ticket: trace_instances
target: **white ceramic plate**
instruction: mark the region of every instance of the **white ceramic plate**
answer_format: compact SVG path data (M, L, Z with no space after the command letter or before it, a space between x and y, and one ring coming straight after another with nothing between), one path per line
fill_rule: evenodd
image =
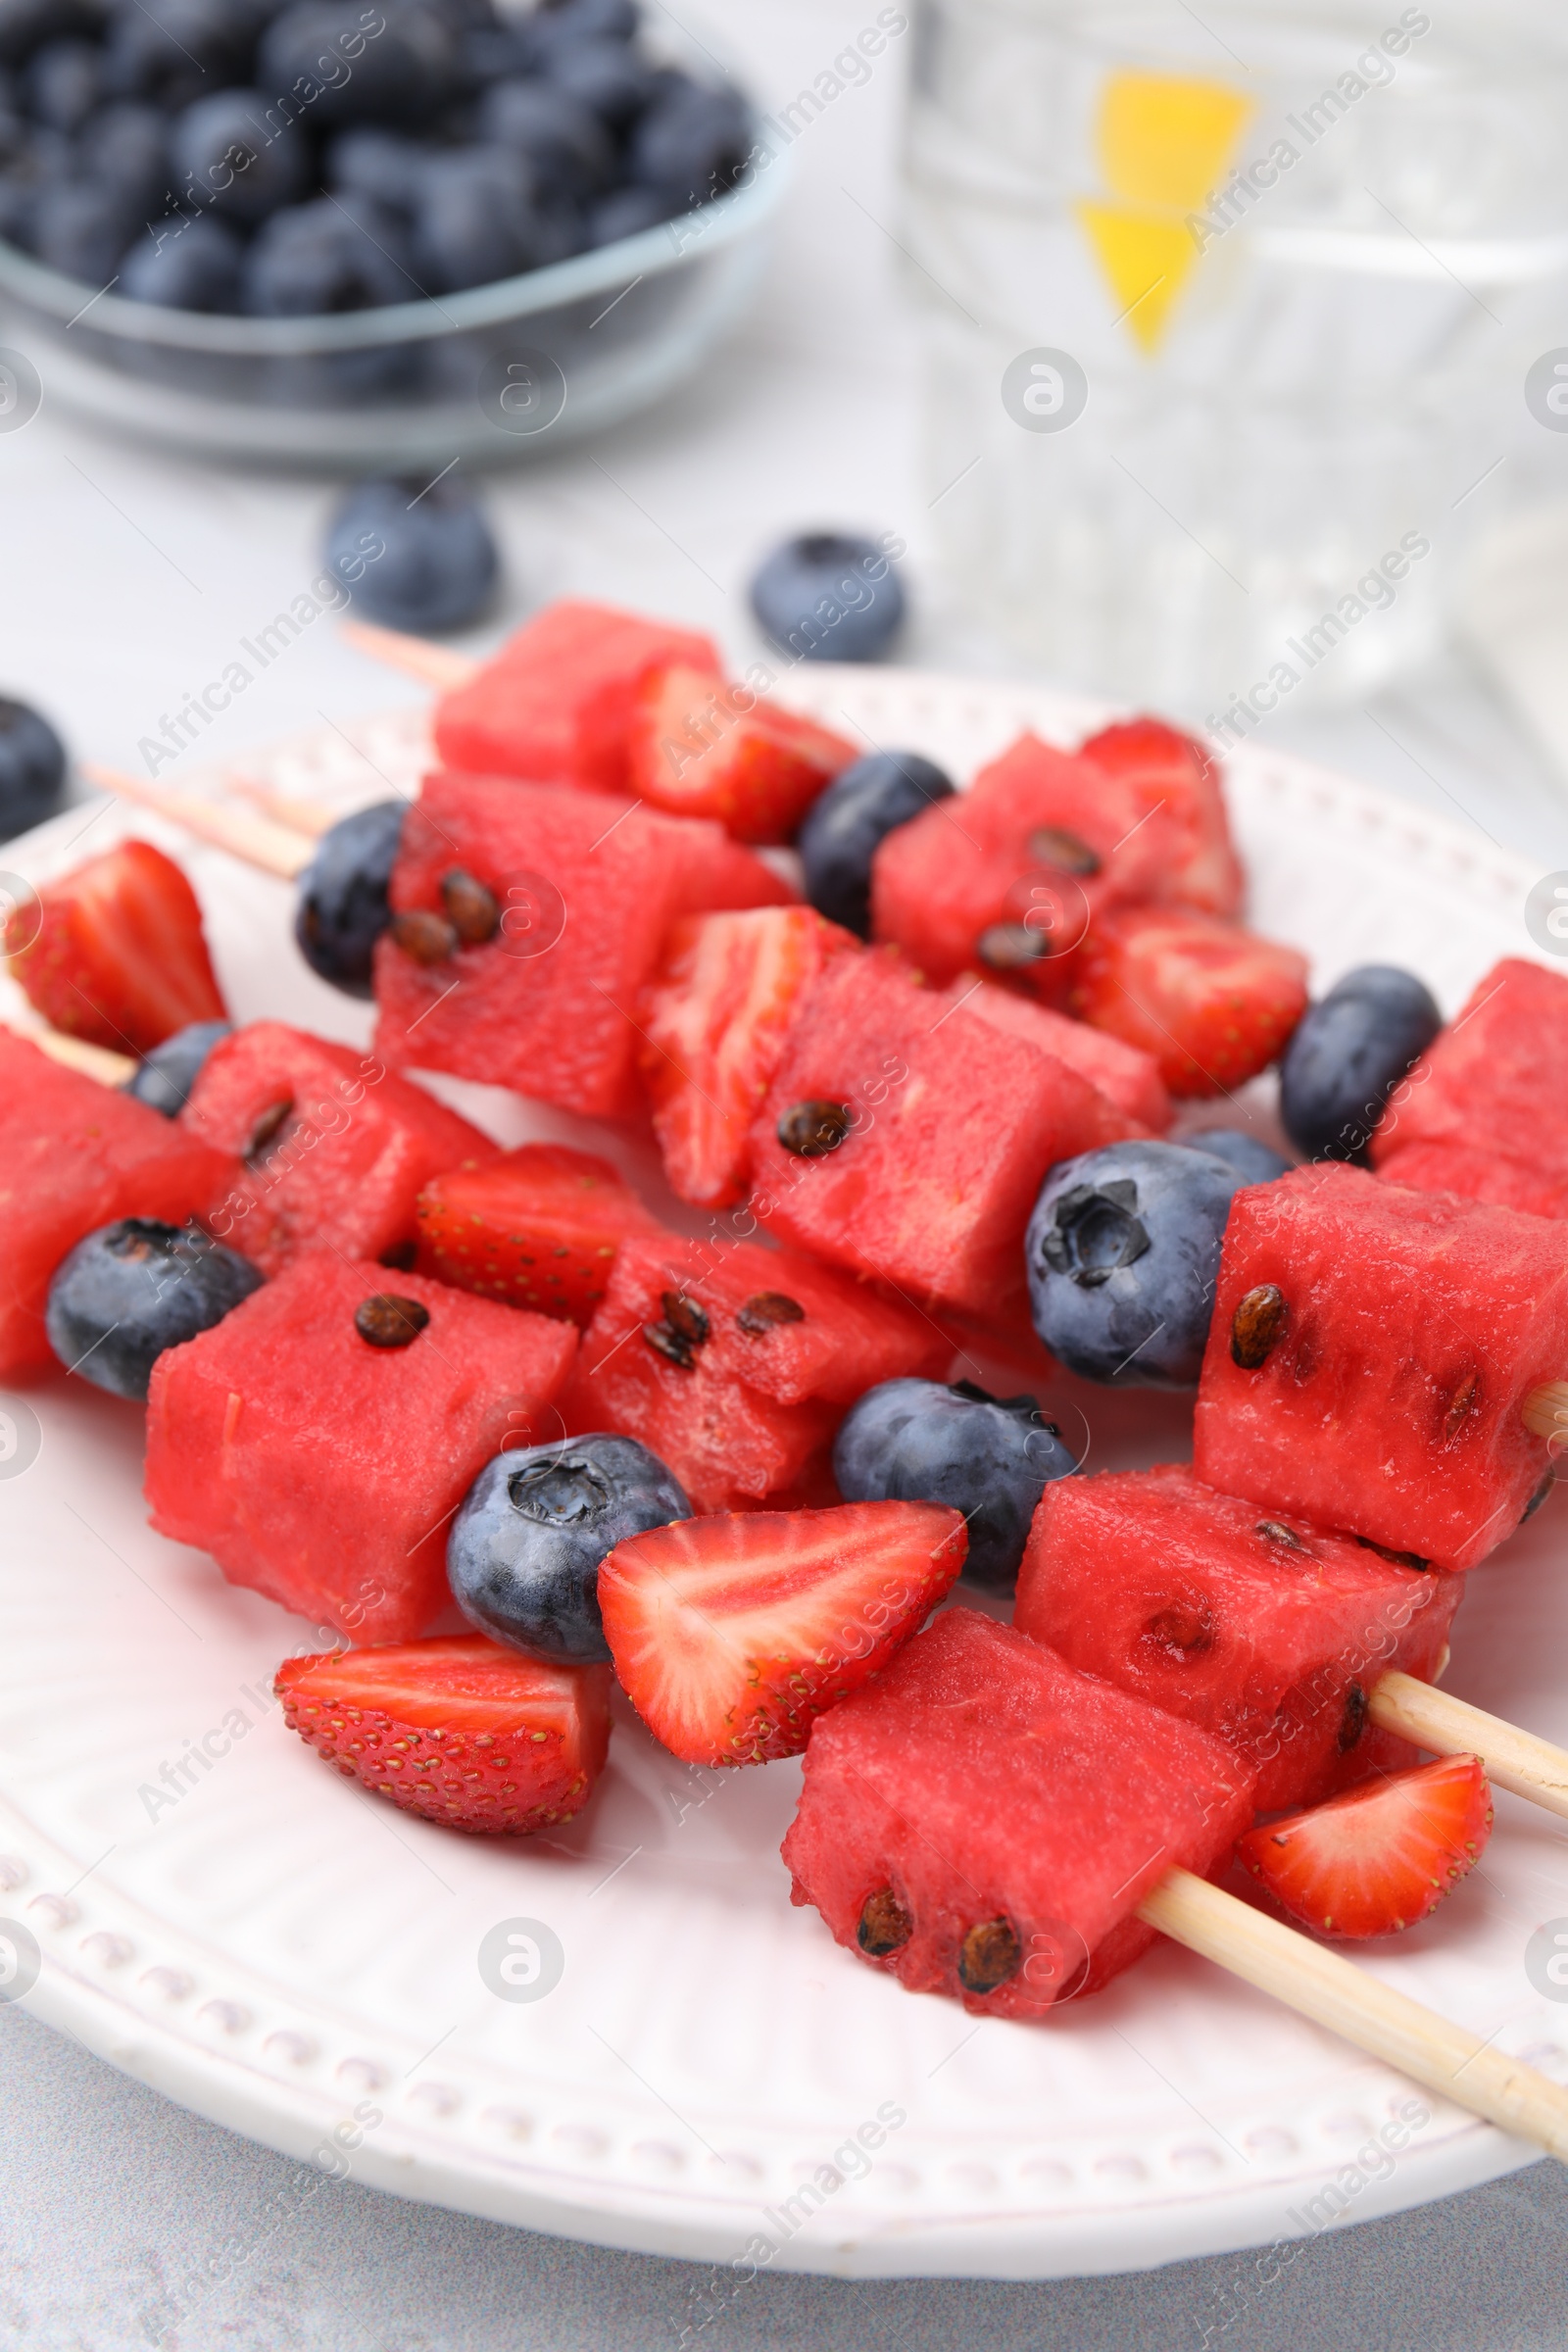
M37 1458L0 1483L0 1909L36 1938L43 1964L26 2005L128 2072L225 2126L385 2189L573 2236L725 2265L708 2309L744 2290L749 2262L851 2274L1058 2275L1131 2269L1405 2207L1518 2167L1531 2151L1428 2096L1396 2157L1372 2140L1411 2086L1174 1947L1161 1946L1103 1993L1040 2028L974 2019L943 1999L910 1997L835 1947L812 1911L793 1909L778 1851L800 1767L704 1773L675 1764L622 1711L605 1783L586 1816L559 1838L510 1846L448 1835L355 1791L287 1733L265 1696L272 1669L313 1632L144 1526L137 1412L64 1378L6 1407L38 1422ZM1498 954L1528 952L1520 909L1533 875L1483 840L1341 778L1254 749L1235 759L1231 794L1258 926L1309 951L1318 984L1368 956L1412 964L1450 1008ZM1428 1926L1368 1955L1363 1965L1547 2070L1568 2076L1568 2013L1534 1990L1523 1962L1530 1933L1568 1909L1562 1831L1506 1796L1486 1861ZM1553 1503L1471 1581L1448 1679L1462 1696L1568 1740L1568 1690L1555 1663L1568 1642L1568 1520ZM872 742L923 748L966 774L1027 723L1071 744L1101 710L1044 690L870 669L798 671L792 699ZM212 852L186 852L235 1014L275 1013L358 1040L369 1013L313 982L287 944L288 892ZM403 719L292 745L268 762L278 783L351 804L413 785L422 757L417 725ZM1084 1419L1096 1463L1170 1458L1188 1450L1185 1402L1073 1388L1054 1396ZM561 1940L564 1974L545 1999L504 2002L479 1978L480 1939L514 1920L541 1922ZM119 812L72 811L3 856L37 878L128 829ZM494 1092L441 1085L503 1138L596 1133ZM886 2134L868 2160L848 2147L879 2116ZM622 1163L651 1176L643 1147L612 1139Z

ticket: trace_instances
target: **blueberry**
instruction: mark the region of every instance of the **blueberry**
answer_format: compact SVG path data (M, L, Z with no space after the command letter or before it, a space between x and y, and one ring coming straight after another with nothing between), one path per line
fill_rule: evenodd
M632 134L628 157L631 176L662 193L676 210L708 203L736 186L749 159L752 143L751 118L744 102L732 93L689 82L666 90L643 114Z
M628 185L597 200L589 209L587 219L588 241L594 247L602 247L643 232L669 219L668 203L656 190Z
M539 41L550 48L558 48L587 40L612 39L623 42L631 40L638 30L638 10L634 0L546 0L546 4L537 10L532 21Z
M150 1219L126 1217L88 1236L65 1257L50 1286L46 1317L48 1340L61 1363L111 1394L145 1402L156 1357L217 1323L265 1280L258 1267L194 1227L181 1229Z
M206 94L244 85L250 78L255 53L260 12L238 0L157 0L154 8L129 0L115 11L105 43L104 64L107 86L122 97L150 99L169 111L180 109Z
M836 1481L845 1500L925 1500L947 1504L964 1513L969 1533L965 1575L980 1585L1008 1590L1015 1582L1036 1505L1046 1485L1076 1470L1075 1460L1031 1396L1000 1399L966 1381L950 1386L913 1377L885 1382L862 1396L840 1427L832 1454Z
M1232 1167L1205 1152L1163 1143L1132 1141L1112 1145L1056 1165L1046 1179L1030 1222L1025 1247L1033 1324L1044 1344L1070 1369L1089 1379L1117 1386L1191 1388L1200 1375L1229 1202L1244 1181Z
M622 132L650 102L655 87L650 68L623 42L607 39L590 39L562 48L549 62L549 82L588 108L614 132Z
M389 306L417 299L421 289L406 263L406 235L398 219L368 197L324 198L277 211L263 225L245 256L243 277L245 308L260 317L327 316Z
M329 182L339 194L365 196L410 217L417 208L424 170L442 152L405 134L358 125L336 135L326 152Z
M384 479L364 481L348 494L329 526L325 554L328 568L338 569L363 547L368 535L380 540L384 552L365 569L357 587L361 607L372 619L401 630L426 632L456 628L477 616L493 593L499 569L496 547L480 507L468 490L450 476L434 485Z
M44 43L67 38L92 38L103 30L105 8L96 0L0 0L0 66L17 69Z
M77 40L53 41L34 53L22 76L20 85L26 111L40 123L69 134L79 130L99 105L103 92L103 54L95 44Z
M69 185L47 184L37 190L31 207L31 247L42 263L70 277L102 288L115 276L127 240L136 224L125 200L119 192L84 181Z
M53 728L38 713L20 702L0 697L0 840L8 840L51 816L63 797L67 760L64 747Z
M863 756L834 777L809 809L798 836L808 901L818 911L863 938L869 938L871 865L874 853L887 834L921 813L926 807L954 795L952 780L931 761L911 752L885 752Z
M905 595L888 559L876 542L851 535L822 530L787 540L764 561L752 581L751 602L760 626L779 646L806 660L858 662L876 660L886 651L905 619Z
M305 135L279 103L255 90L234 89L198 100L176 117L170 130L170 154L178 193L238 222L255 222L300 196L310 177L310 148Z
M119 192L135 220L145 221L162 213L173 200L167 154L167 122L154 108L122 100L100 110L84 127L75 145L79 171L96 183Z
M367 40L362 28L365 12L356 0L333 5L307 4L286 9L267 27L261 42L259 75L264 87L280 92L294 90L302 78L318 91L309 104L313 130L345 122L418 123L435 115L461 85L461 57L457 33L437 9L406 4L383 8L384 29Z
M1368 1143L1395 1086L1431 1043L1443 1022L1433 996L1415 976L1395 966L1369 965L1350 970L1301 1017L1282 1059L1280 1085L1281 1118L1288 1134L1306 1158L1365 1162Z
M419 277L434 293L449 292L509 278L540 266L548 254L546 227L533 202L533 178L523 157L506 148L488 144L430 163L423 175L414 233L415 267Z
M607 188L614 174L614 149L606 125L589 106L553 83L528 78L496 83L485 95L478 110L478 126L483 139L520 154L530 169L537 189L583 200Z
M296 941L308 964L317 974L351 997L371 998L372 949L392 918L387 895L408 807L401 801L377 803L339 821L320 837L313 858L300 877L294 927Z
M231 1024L220 1019L188 1024L154 1049L125 1082L122 1091L171 1119L176 1117L185 1104L210 1053L220 1039L232 1033Z
M240 310L244 248L235 231L208 214L197 218L166 220L140 237L122 261L119 292L126 298L196 313L236 313Z
M607 1553L628 1537L692 1516L691 1501L665 1465L630 1437L592 1435L501 1454L486 1466L469 1490L453 1526L447 1553L450 1587L465 1616L496 1641L564 1663L609 1659L597 1597L598 1570Z
M540 70L544 52L530 17L502 25L482 25L460 31L458 44L462 77L470 89L480 89L492 82L526 75Z
M1214 1128L1187 1134L1183 1140L1188 1148L1201 1151L1219 1158L1236 1171L1247 1185L1269 1183L1288 1172L1291 1163L1275 1151L1244 1130Z

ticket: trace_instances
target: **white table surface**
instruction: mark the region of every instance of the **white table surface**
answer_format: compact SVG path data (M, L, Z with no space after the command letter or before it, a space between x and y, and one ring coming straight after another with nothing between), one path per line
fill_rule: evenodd
M164 2289L230 2244L245 2256L190 2322L161 2338L168 2352L676 2352L703 2274L682 2264L583 2248L338 2186L287 2221L279 2198L294 2167L161 2101L14 2008L0 2007L0 2348L26 2352L125 2352L160 2341ZM767 286L753 320L700 383L612 438L492 479L489 494L508 570L502 602L473 642L486 643L537 602L565 592L597 595L710 627L737 659L759 650L743 590L756 558L785 531L829 522L903 533L916 614L902 658L949 668L986 661L944 609L918 469L914 348L895 291L893 159L901 56L895 48L864 88L848 92L795 146L796 183ZM1505 2182L1411 2215L1325 2236L1257 2303L1222 2299L1246 2257L1188 2264L1147 2276L1037 2285L831 2281L761 2275L708 2337L715 2352L766 2347L1038 2347L1319 2346L1497 2352L1568 2342L1568 2176L1545 2162ZM19 692L52 713L77 754L118 764L310 578L334 489L324 482L189 467L80 431L46 405L26 430L0 438L0 691ZM1454 649L1432 673L1361 710L1278 727L1276 739L1470 821L1552 870L1568 865L1568 793L1468 657ZM206 739L205 758L385 705L414 692L348 650L323 619L262 675ZM724 35L772 104L808 81L873 13L859 0L729 0Z

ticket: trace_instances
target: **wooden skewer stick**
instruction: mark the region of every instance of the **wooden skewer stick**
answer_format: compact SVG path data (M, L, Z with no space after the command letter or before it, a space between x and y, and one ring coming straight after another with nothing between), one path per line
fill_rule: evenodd
M34 1028L16 1021L5 1025L62 1065L78 1071L110 1087L117 1087L140 1066L135 1058L42 1026Z
M195 796L163 789L95 762L81 762L82 775L100 789L156 812L205 842L228 851L249 864L285 879L295 879L315 856L316 843L312 838L270 819Z
M1528 1396L1522 1408L1522 1417L1531 1433L1545 1440L1558 1436L1568 1439L1568 1381L1558 1380L1541 1385Z
M1474 1754L1482 1760L1490 1780L1550 1811L1568 1819L1568 1752L1400 1671L1386 1672L1369 1694L1369 1714L1377 1725L1439 1754Z
M1433 2012L1334 1952L1182 1868L1172 1870L1139 1908L1139 1918L1449 2100L1568 2162L1568 2089Z
M362 621L348 620L341 624L342 634L359 651L442 692L466 684L483 664L473 658L424 640Z
M332 809L318 803L278 792L266 784L236 775L229 780L236 791L263 810L265 814L283 827L317 840L340 821L345 811Z

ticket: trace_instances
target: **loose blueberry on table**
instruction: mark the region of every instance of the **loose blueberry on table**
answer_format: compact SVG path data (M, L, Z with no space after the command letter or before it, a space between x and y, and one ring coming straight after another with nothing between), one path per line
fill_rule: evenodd
M756 571L751 588L752 609L763 632L782 649L809 662L870 662L886 653L905 620L905 592L882 546L867 538L824 529L791 538L774 550Z
M372 620L406 632L433 632L461 627L479 616L494 591L500 565L495 544L477 500L465 485L452 477L434 482L374 478L358 483L341 502L329 524L325 546L326 567L353 581L356 605ZM381 549L368 562L367 549Z
M65 749L53 728L39 713L19 701L0 697L0 840L10 839L53 814L63 796L67 763Z

